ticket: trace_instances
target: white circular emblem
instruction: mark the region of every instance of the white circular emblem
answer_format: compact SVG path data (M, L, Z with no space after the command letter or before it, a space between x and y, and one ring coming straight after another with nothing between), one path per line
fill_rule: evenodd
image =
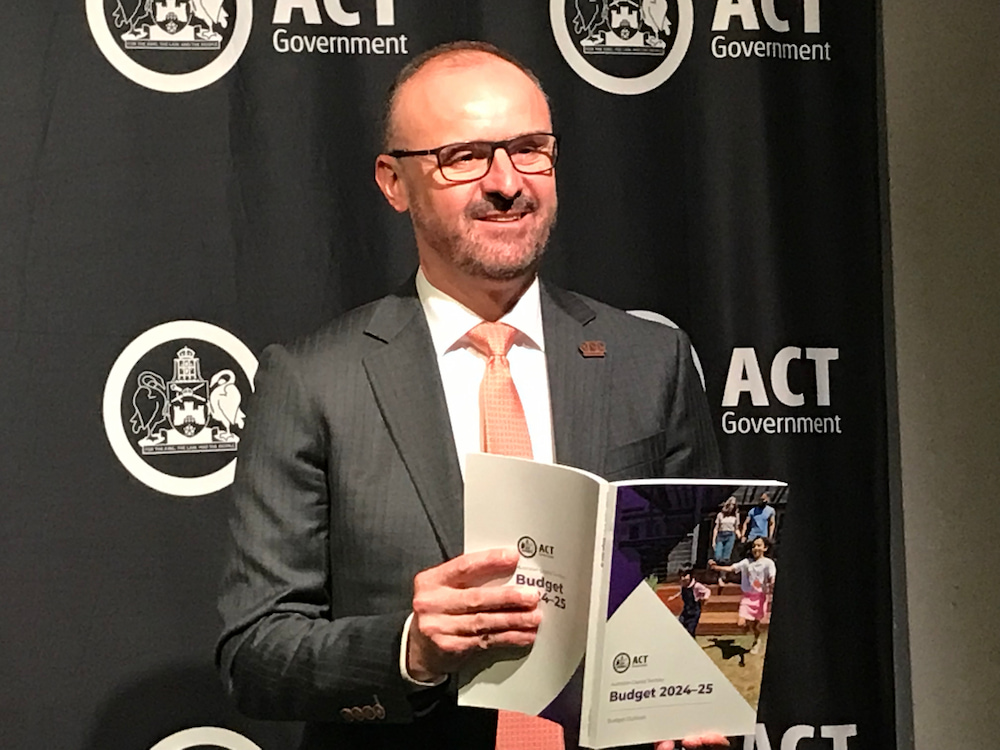
M629 669L631 662L631 657L626 652L621 652L614 657L612 665L615 672L620 674L625 672Z
M245 416L240 406L244 395L252 391L257 365L256 357L238 338L216 326L200 321L173 321L151 328L128 344L111 367L103 395L103 417L108 440L117 458L134 477L158 492L181 497L196 497L219 491L232 483L235 472L236 453ZM207 376L202 374L202 366L207 366Z
M258 745L245 737L231 730L215 727L197 727L180 731L165 738L155 744L150 750L188 750L201 747L216 747L225 750L262 750Z
M86 0L87 19L94 40L105 57L118 71L137 84L160 92L175 93L194 91L217 81L233 67L246 47L252 28L252 0Z
M565 60L578 75L592 85L609 93L625 95L641 94L653 90L669 79L678 68L688 49L693 31L693 9L691 0L593 0L582 4L573 0L550 0L550 21L557 44ZM619 70L632 67L634 75L623 75ZM668 7L672 3L676 5L675 12Z

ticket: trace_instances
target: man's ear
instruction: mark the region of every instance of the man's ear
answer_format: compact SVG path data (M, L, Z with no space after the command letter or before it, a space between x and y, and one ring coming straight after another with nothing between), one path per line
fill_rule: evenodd
M406 212L409 202L405 182L398 171L399 165L395 159L385 154L380 154L376 159L374 177L376 182L389 204L398 212Z

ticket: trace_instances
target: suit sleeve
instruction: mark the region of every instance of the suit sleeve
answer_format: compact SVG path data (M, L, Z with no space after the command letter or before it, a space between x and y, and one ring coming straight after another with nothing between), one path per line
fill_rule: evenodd
M671 477L713 478L722 476L721 460L715 437L706 395L694 363L689 339L682 331L676 330L676 343L675 370L670 379L673 385L672 392L667 400L666 429L668 444L662 476Z
M411 689L401 679L398 663L401 633L408 611L362 616L340 616L331 610L328 588L330 495L328 490L326 434L320 409L303 386L294 358L281 347L271 347L264 352L238 461L230 523L231 547L218 603L224 626L216 651L216 660L225 683L243 713L259 718L284 720L349 721L349 708L371 706L378 714L380 706L388 723L412 720Z

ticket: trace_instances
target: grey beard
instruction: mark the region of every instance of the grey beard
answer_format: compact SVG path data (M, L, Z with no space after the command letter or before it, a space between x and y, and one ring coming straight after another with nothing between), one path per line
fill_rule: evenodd
M484 259L491 255L484 246L460 233L443 233L440 227L426 221L426 217L418 207L412 206L410 215L415 224L423 225L425 237L433 238L434 248L444 257L449 258L453 265L468 276L495 281L508 281L522 277L536 269L546 249L551 232L556 222L556 212L554 211L549 221L534 238L529 252L525 253L516 264L490 262ZM485 208L480 202L468 208L465 214L470 218L477 218ZM531 200L531 208L535 208L535 203Z
M495 281L509 281L523 276L535 270L543 257L554 221L554 216L553 221L548 224L540 235L535 238L530 252L524 254L516 264L503 264L486 262L483 257L485 253L475 251L479 249L475 243L462 238L454 238L455 242L449 243L448 252L456 266L469 276Z

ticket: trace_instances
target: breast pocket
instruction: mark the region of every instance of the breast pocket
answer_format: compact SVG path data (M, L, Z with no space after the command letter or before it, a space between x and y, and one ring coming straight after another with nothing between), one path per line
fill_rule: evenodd
M612 448L608 452L605 464L604 477L610 481L637 478L654 478L662 471L663 462L667 453L667 437L665 432L660 432L653 435Z

